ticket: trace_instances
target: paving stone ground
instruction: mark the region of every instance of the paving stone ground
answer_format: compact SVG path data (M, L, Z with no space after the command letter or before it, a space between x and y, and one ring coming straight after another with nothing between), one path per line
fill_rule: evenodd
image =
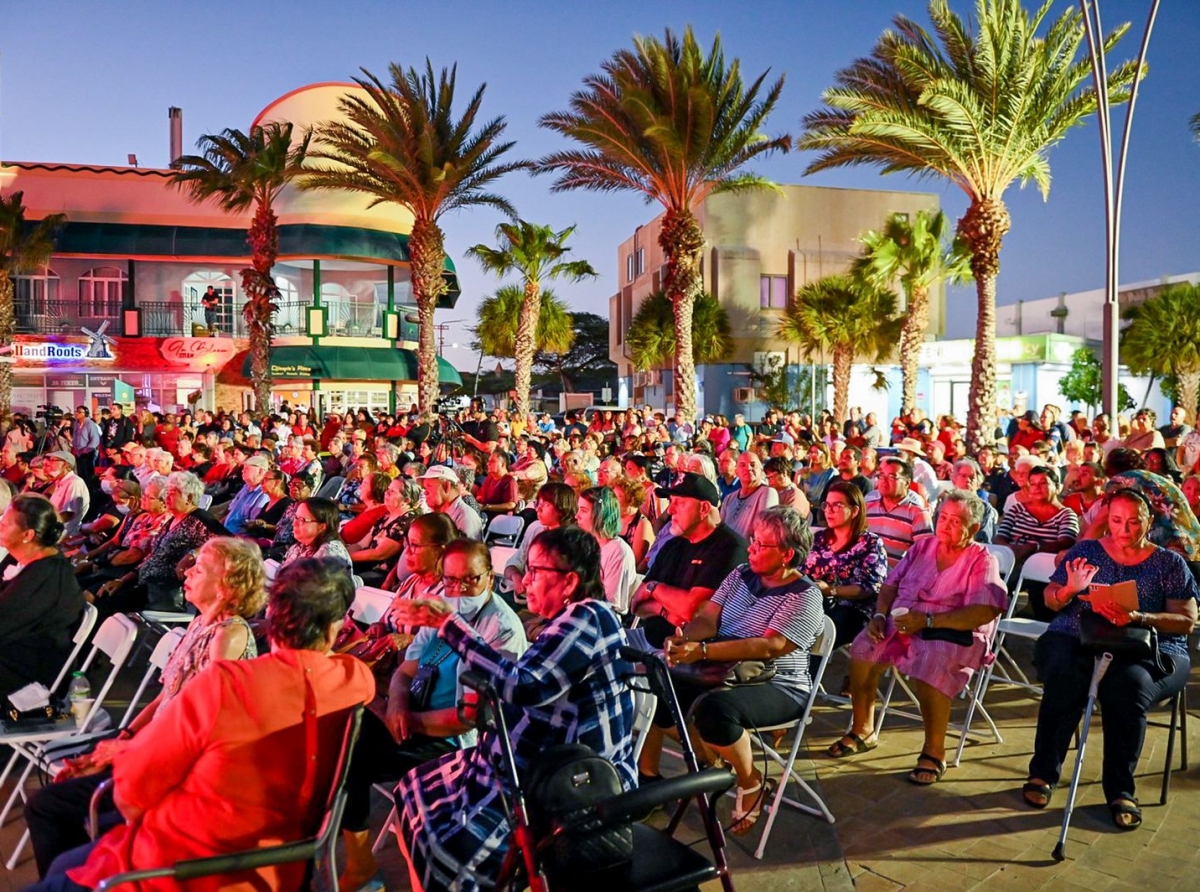
M1014 687L993 687L987 702L1005 742L984 741L967 746L959 768L950 768L941 783L927 789L911 785L903 778L915 761L922 739L918 725L904 719L888 720L877 750L845 760L829 760L822 752L845 728L849 710L829 703L818 706L797 766L824 798L836 819L834 825L786 808L777 819L764 860L752 858L758 835L730 840L728 852L736 887L741 892L940 890L944 892L1053 890L1099 892L1167 886L1179 890L1200 889L1200 771L1196 766L1174 774L1168 804L1158 805L1166 742L1166 728L1149 728L1137 775L1145 823L1136 832L1121 833L1112 826L1099 784L1103 735L1098 720L1093 723L1079 795L1067 843L1067 859L1060 864L1051 858L1063 814L1066 781L1045 812L1025 807L1019 793L1031 754L1037 704L1033 697ZM409 890L404 866L393 844L387 846L380 861L388 890ZM13 872L0 870L0 892L21 889L36 877L28 856ZM6 858L24 826L17 817L0 830L0 850ZM1199 726L1200 668L1194 670L1188 694L1193 705L1192 732ZM702 834L694 811L685 820L679 837L691 842ZM372 813L375 827L382 826L388 806L380 797ZM835 659L827 678L840 679L845 666ZM719 804L719 813L727 820L732 799ZM1165 722L1170 713L1159 708L1150 717ZM1029 654L1017 645L1017 658L1027 665Z

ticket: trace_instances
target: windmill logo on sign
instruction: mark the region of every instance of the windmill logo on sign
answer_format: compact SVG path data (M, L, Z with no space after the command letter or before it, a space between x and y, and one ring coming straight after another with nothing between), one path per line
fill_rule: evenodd
M113 359L109 346L116 347L116 340L105 333L111 321L106 320L94 331L82 326L81 330L89 339L89 345L87 349L86 357L97 359Z

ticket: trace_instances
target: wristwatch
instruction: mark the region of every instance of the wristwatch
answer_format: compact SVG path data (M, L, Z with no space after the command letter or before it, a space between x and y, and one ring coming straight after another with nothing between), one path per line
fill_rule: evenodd
M926 618L925 625L926 629L933 629L933 613L926 613L925 618Z

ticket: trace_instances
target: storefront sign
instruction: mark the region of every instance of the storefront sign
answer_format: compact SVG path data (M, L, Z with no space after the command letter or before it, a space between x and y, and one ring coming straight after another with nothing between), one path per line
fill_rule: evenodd
M75 343L37 342L18 342L13 345L13 351L16 358L22 360L61 361L75 361L87 359L106 359L111 361L112 355L102 356L98 355L93 356L88 345Z
M171 365L201 371L222 367L236 352L237 348L232 338L168 338L163 340L160 351L164 359Z
M317 375L311 366L299 364L289 364L285 365L272 362L270 365L270 373L272 377L283 378L311 378Z
M72 389L81 389L87 386L86 378L83 374L71 375L58 375L48 374L46 377L46 386L49 388Z
M119 376L114 374L106 375L97 375L93 374L88 376L88 383L91 388L104 389L112 387L113 383L119 380Z

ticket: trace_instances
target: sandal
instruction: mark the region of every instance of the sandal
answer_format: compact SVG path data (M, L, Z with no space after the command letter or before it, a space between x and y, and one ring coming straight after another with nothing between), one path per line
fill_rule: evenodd
M1138 828L1142 822L1142 813L1136 800L1125 798L1121 798L1110 803L1109 807L1114 825L1122 831L1130 831ZM1122 820L1128 818L1128 823Z
M1043 809L1047 807L1051 799L1055 785L1037 782L1030 780L1023 785L1022 792L1025 803L1034 809Z
M746 789L737 786L735 802L731 818L730 832L740 837L750 832L756 823L766 802L770 799L777 786L777 781L773 778L767 778L755 787ZM752 804L746 808L745 801L748 797L753 797Z
M946 770L946 763L942 760L932 756L928 753L922 752L918 758L916 767L909 772L907 779L913 784L925 786L933 785L941 779ZM931 768L922 766L922 762L932 763L936 767ZM924 779L931 775L933 779Z
M828 748L826 752L830 758L842 758L871 751L879 745L877 739L869 741L853 733L848 733Z

